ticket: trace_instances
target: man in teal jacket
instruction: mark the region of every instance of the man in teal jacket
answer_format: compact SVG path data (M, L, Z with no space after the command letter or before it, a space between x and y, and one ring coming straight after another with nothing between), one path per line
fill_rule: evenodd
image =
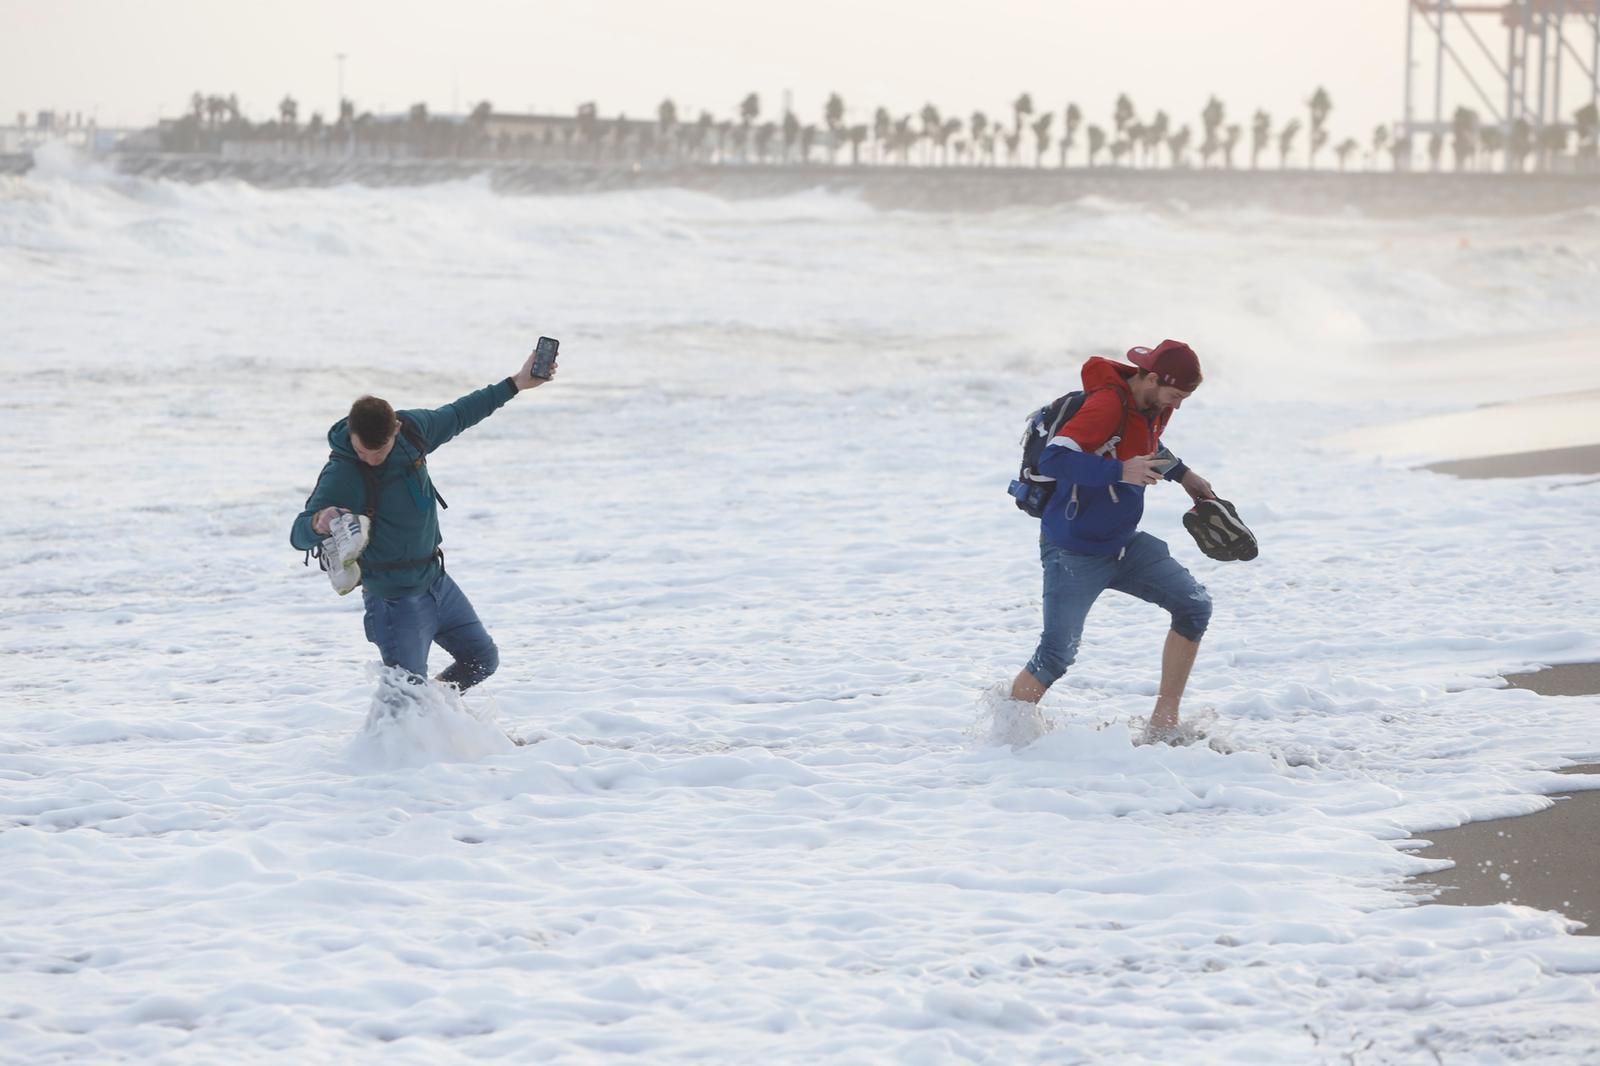
M400 667L419 678L426 676L429 646L436 642L455 659L438 677L465 690L490 676L498 667L498 651L471 605L443 567L437 508L443 504L428 475L424 456L485 418L520 392L545 383L531 374L532 354L516 374L435 410L417 409L397 413L382 399L364 395L327 434L332 451L308 500L291 527L291 544L302 551L319 547L336 514L361 513L370 518L370 539L360 558L367 638L379 648L385 665Z

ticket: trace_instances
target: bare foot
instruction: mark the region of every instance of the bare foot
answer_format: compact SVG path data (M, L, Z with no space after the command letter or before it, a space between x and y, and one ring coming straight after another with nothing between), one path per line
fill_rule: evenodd
M1166 697L1159 697L1151 714L1144 736L1144 742L1149 743L1163 740L1177 732L1180 724L1177 700Z

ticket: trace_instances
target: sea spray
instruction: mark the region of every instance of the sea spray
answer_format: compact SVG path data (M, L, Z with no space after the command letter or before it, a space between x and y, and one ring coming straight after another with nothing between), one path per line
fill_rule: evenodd
M495 724L490 706L470 707L454 686L430 680L417 681L401 669L374 665L368 671L375 685L366 721L347 752L352 763L362 769L377 770L419 766L435 762L464 762L514 750L517 745Z

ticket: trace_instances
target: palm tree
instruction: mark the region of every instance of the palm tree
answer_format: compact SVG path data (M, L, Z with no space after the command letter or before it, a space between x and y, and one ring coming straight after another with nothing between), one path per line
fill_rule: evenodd
M1568 148L1569 128L1563 123L1557 121L1541 129L1539 136L1539 146L1542 156L1541 167L1547 170L1551 168L1554 157L1565 154Z
M1314 170L1317 152L1327 143L1328 135L1325 128L1328 115L1331 111L1331 101L1325 89L1319 86L1308 102L1310 114L1310 140L1308 166Z
M1018 159L1021 140L1020 129L1004 133L1004 140L1009 165L1016 165Z
M956 136L962 131L963 125L960 119L952 117L946 119L940 133L940 146L947 166L949 161L949 153L951 149L952 139L959 159L964 156L966 144Z
M1435 171L1439 170L1443 147L1443 135L1441 131L1435 130L1430 135L1427 148L1431 169Z
M1089 166L1095 166L1095 160L1099 152L1104 148L1106 141L1106 132L1097 125L1092 124L1087 127L1088 155Z
M1278 146L1280 154L1280 169L1286 168L1288 157L1292 148L1293 142L1301 127L1298 118L1293 118L1283 127L1278 136Z
M1023 93L1013 102L1014 120L1013 131L1019 141L1024 119L1032 116L1034 108L1030 93Z
M1252 138L1251 169L1257 169L1259 165L1259 157L1271 142L1271 121L1269 115L1263 110L1257 110L1252 120Z
M1114 106L1114 127L1117 134L1122 135L1128 126L1136 120L1136 113L1129 97L1125 94L1119 94Z
M1202 119L1205 132L1200 151L1203 166L1209 166L1211 158L1221 150L1222 145L1220 132L1225 120L1224 106L1213 94L1202 113Z
M1159 149L1167 142L1170 129L1170 119L1164 111L1158 110L1153 120L1145 126L1139 129L1139 140L1145 153L1147 165L1152 159L1159 166Z
M969 121L969 126L971 137L975 150L981 145L985 143L989 145L992 164L992 140L986 141L985 136L989 126L989 120L983 111L973 111Z
M1185 124L1179 131L1168 138L1167 142L1174 168L1187 165L1185 157L1191 138L1190 128Z
M1341 172L1346 169L1349 156L1359 148L1358 143L1352 138L1347 138L1335 148L1335 152Z
M875 111L872 129L876 153L878 161L882 163L892 134L893 122L889 113L885 107L880 106Z
M1451 146L1457 172L1461 171L1474 160L1480 121L1476 112L1472 109L1461 106L1456 108L1451 120L1452 140Z
M1048 149L1050 141L1050 132L1055 114L1052 110L1042 113L1031 125L1036 139L1036 168L1042 167L1044 154Z
M921 111L919 116L922 124L921 138L926 139L931 149L938 143L938 135L944 126L939 110L931 102L926 104Z
M1231 170L1234 166L1234 153L1242 135L1242 128L1238 123L1227 125L1222 146L1225 167Z
M1506 147L1506 135L1499 125L1485 125L1479 131L1480 146L1484 154L1486 169L1494 169L1494 156L1504 152Z
M296 126L298 111L298 103L290 96L286 95L279 105L280 119L285 128L292 133ZM219 111L226 112L226 102L218 98Z
M204 96L199 91L195 91L190 98L190 111L194 118L197 127L203 124L205 116L206 101Z
M741 102L739 109L739 115L741 132L739 141L742 158L752 141L751 132L751 126L760 115L760 103L758 94L753 92L748 94Z
M1574 124L1579 140L1579 157L1585 168L1592 169L1594 160L1600 153L1600 109L1592 102L1574 112Z
M864 124L859 124L849 128L848 137L852 152L852 165L859 165L860 159L860 147L867 137L869 128Z
M1061 153L1062 167L1066 166L1068 153L1074 144L1077 131L1082 123L1082 112L1075 103L1069 103L1066 108L1064 116L1065 120L1064 134L1061 144Z
M678 117L676 105L670 98L666 98L658 105L657 114L658 128L663 139L670 138L678 124Z
M830 135L829 152L830 165L836 161L837 148L843 135L843 122L845 111L845 106L841 96L836 92L830 94L825 105L825 123Z
M1375 166L1376 161L1383 153L1388 144L1390 133L1389 127L1385 124L1381 124L1374 128L1372 139L1372 153Z
M845 110L845 106L841 96L835 92L828 97L825 106L825 119L826 125L830 132L837 132L842 126Z
M892 136L892 150L900 155L902 165L909 165L909 156L911 148L918 138L911 128L912 116L906 115L895 121Z
M1394 138L1390 143L1390 151L1393 161L1392 166L1397 171L1410 170L1412 143L1410 136L1401 135Z

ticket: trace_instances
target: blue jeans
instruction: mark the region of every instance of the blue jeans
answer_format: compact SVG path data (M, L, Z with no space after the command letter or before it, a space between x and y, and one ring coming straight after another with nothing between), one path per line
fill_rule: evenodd
M498 651L469 601L447 573L442 573L424 593L387 599L362 588L365 606L364 627L367 638L379 648L385 665L401 667L414 675L425 678L430 644L437 643L456 660L439 675L439 680L452 683L464 690L491 676L499 665Z
M1103 556L1079 554L1042 540L1044 626L1038 647L1025 669L1047 688L1063 675L1076 658L1084 624L1092 604L1109 587L1165 608L1172 616L1172 629L1187 639L1199 642L1208 625L1213 607L1208 592L1171 555L1164 541L1139 531L1119 555Z

